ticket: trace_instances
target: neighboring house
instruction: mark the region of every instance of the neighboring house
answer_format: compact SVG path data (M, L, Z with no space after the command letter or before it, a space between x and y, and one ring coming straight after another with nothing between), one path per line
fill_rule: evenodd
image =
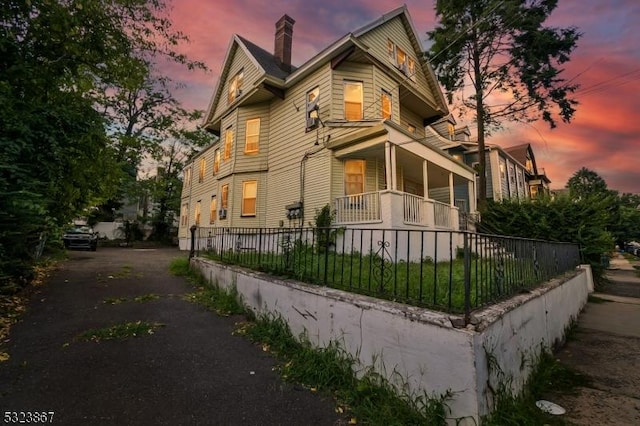
M448 115L447 107L434 73L424 58L423 49L406 7L401 7L365 26L344 36L299 67L290 65L294 20L285 14L276 24L275 47L273 54L237 35L232 37L206 118L205 128L219 136L219 141L199 153L185 168L179 236L185 245L189 228L195 224L204 227L289 227L308 226L319 209L329 204L335 212L334 223L338 226L404 229L459 229L457 200L464 201L466 211L475 211L475 171L426 141L425 126Z
M527 143L505 148L492 144L486 144L485 148L486 180L486 193L488 199L500 200L506 198L534 198L540 194L549 194L549 186L550 182L543 169L538 169L531 145ZM446 151L454 157L477 170L479 162L478 146L476 141L471 141L469 127L457 128L455 120L450 115L433 123L427 127L427 141L431 144Z

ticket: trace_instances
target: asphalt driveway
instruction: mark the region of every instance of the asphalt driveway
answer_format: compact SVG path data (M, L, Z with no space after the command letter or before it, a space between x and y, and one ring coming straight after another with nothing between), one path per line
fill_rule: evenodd
M8 346L9 360L0 364L0 412L54 412L53 424L70 425L331 425L339 422L333 402L300 387L284 383L272 369L275 364L271 357L246 339L232 334L237 318L220 317L195 304L183 300L181 296L193 290L184 279L168 274L170 259L187 255L174 249L99 248L97 252L71 252L70 257L32 297L27 312L12 329ZM154 334L117 341L81 341L76 338L87 330L136 321L164 324ZM137 303L134 298L152 294L160 297Z

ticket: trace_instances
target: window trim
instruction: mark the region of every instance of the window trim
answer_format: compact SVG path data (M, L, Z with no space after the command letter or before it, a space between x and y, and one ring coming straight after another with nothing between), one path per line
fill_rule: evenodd
M392 120L393 116L393 99L392 94L387 91L383 89L381 91L381 116L383 120ZM388 117L385 117L385 110L384 106L385 102L385 96L388 100L389 105L388 112Z
M362 81L350 80L343 80L343 99L344 119L348 121L362 121L364 118L364 85ZM355 119L351 119L347 117L347 94L346 87L349 85L354 85L360 87L360 111L359 118ZM350 102L354 104L354 102Z
M223 209L228 209L228 194L229 184L225 184L221 186L221 193L220 208Z
M242 190L241 217L255 217L257 214L257 195L258 189L257 180L253 179L251 180L243 181L242 184L243 185ZM246 197L246 191L249 184L254 184L254 188L255 196L252 198ZM245 202L249 200L253 200L253 212L245 212Z
M260 133L261 123L261 119L259 118L247 119L245 123L245 145L244 154L254 154L259 153ZM257 122L257 133L249 135L249 129L250 123L254 123L252 122ZM255 145L255 149L248 149L249 145L249 137L256 137Z
M365 192L366 186L366 159L346 159L344 162L344 192L345 196L360 194ZM360 175L362 179L360 183L361 185L361 192L349 193L349 185L353 183L359 183L349 181L348 176L355 175L357 174L353 173L348 173L348 163L357 163L361 165L361 171Z
M320 93L319 86L315 86L315 87L308 91L307 91L305 96L306 110L305 131L307 132L314 129L318 127L319 123L319 119L318 110L319 105ZM312 100L309 99L311 95L315 95L315 98Z
M199 226L200 225L201 213L201 200L198 200L196 203L194 211L194 222L196 226Z
M229 105L236 101L242 94L242 87L244 79L244 75L243 74L244 70L242 69L232 77L229 81L227 92L227 101Z
M220 153L220 148L216 148L214 151L214 155L213 172L212 172L214 176L219 173L220 167L221 156Z
M201 183L204 181L206 170L206 159L205 157L201 157L199 161L199 171L198 182Z
M216 194L211 196L210 207L210 218L209 223L214 225L217 219L217 198Z

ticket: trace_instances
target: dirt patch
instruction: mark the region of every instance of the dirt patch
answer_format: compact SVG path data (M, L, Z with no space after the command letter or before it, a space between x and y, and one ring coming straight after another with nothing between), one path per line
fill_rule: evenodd
M590 386L578 388L575 394L556 395L554 401L567 409L566 419L571 423L579 425L635 425L640 424L640 355L640 338L619 335L587 329L579 329L557 356L562 363L591 378Z

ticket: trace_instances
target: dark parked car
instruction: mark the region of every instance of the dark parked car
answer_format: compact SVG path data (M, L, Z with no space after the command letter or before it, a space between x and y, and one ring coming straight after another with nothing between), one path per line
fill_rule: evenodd
M93 229L87 226L74 226L66 230L62 238L65 248L70 249L88 249L92 251L96 251L97 247L98 235Z

